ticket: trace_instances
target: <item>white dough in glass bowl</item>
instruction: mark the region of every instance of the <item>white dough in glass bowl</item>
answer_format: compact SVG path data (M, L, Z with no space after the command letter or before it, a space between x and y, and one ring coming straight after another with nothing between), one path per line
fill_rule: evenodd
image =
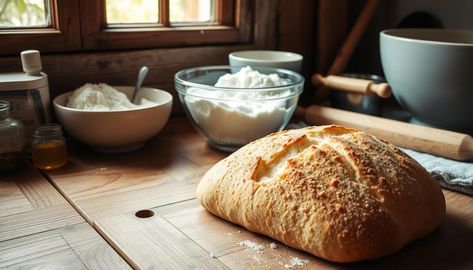
M278 87L289 83L285 80L281 79L277 74L262 74L254 70L250 67L244 67L239 72L232 74L226 74L220 77L215 85L217 87L238 88L242 88L242 91L226 91L223 89L220 91L210 91L198 88L189 88L185 100L189 111L196 122L201 128L207 132L210 137L217 139L222 142L234 144L245 144L277 130L288 114L288 109L284 100L277 100L267 99L268 97L275 98L282 98L291 94L290 91L283 92L275 91L257 90L257 88ZM246 93L245 88L249 90Z

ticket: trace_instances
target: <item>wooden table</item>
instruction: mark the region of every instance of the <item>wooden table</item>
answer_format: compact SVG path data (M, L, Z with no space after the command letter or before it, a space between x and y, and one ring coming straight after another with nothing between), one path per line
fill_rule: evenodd
M162 132L140 150L123 154L105 154L97 153L69 139L70 161L65 167L40 174L28 165L23 169L0 177L0 267L44 265L62 268L116 269L129 267L147 269L285 269L292 256L308 260L310 264L300 269L473 269L473 197L444 190L447 201L447 216L442 226L432 234L409 245L396 254L376 260L350 264L335 264L287 247L276 241L278 248L272 249L269 245L273 240L247 231L208 213L195 199L195 188L202 175L216 162L228 155L208 147L193 129L185 118L172 118ZM246 239L266 246L262 252L242 247L238 243Z
M55 269L130 269L129 265L118 254L83 218L45 178L29 164L25 165L13 172L0 174L0 268L19 269L32 269L36 268Z

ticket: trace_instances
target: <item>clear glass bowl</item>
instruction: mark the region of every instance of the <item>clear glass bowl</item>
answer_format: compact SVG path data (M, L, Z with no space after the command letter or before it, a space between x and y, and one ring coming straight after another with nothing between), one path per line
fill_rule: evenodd
M263 74L276 74L285 81L285 85L281 86L260 88L243 88L215 87L214 85L222 75L229 73L235 73L240 70L227 66L207 66L187 69L175 73L175 87L179 94L179 98L187 115L200 135L212 146L223 151L233 151L248 143L271 133L282 130L287 124L294 112L300 95L303 91L304 79L300 74L289 70L273 68L252 68Z

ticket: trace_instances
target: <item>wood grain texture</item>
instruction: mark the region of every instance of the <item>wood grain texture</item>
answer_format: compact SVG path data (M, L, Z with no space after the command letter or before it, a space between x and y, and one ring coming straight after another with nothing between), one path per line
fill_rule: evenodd
M278 8L277 1L254 1L255 9L260 12L255 13L254 21L255 25L254 30L254 42L257 48L263 49L275 49L276 43L277 26L276 19Z
M48 269L130 269L129 265L105 242L89 224L85 223L81 223L73 226L70 226L0 242L0 268L25 269L41 268Z
M17 213L21 213L33 210L34 208L28 200L21 191L17 184L14 182L10 182L2 180L0 187L0 217L2 217Z
M83 223L77 225L63 228L59 231L64 240L68 243L68 245L80 259L88 269L132 269L126 262L88 223Z
M176 202L195 198L195 188L200 178L212 164L214 160L222 158L224 154L211 150L199 136L175 136L175 132L194 132L183 117L181 121L176 121L168 124L163 133L159 134L142 149L130 153L117 155L101 154L77 145L70 144L77 155L71 157L67 165L48 174L58 188L85 217L91 223L96 220L132 211L156 207ZM197 157L210 156L207 160ZM206 162L205 166L202 162Z
M159 268L162 264L180 268L191 268L195 266L238 269L284 269L293 256L310 261L304 269L370 269L437 268L470 269L473 264L468 252L473 239L473 198L454 192L444 191L447 203L447 216L440 228L427 237L410 244L394 255L372 261L350 264L333 264L308 254L295 250L277 242L279 248L271 249L269 245L273 240L247 231L238 226L229 223L209 213L196 202L193 189L203 173L215 163L227 155L209 147L190 125L186 118L173 117L160 135L148 142L145 148L125 154L107 155L94 152L70 140L71 152L71 161L69 165L47 174L73 205L83 213L107 241L134 267ZM265 246L262 253L238 245L246 239ZM156 214L152 218L139 219L134 216L135 211L151 208ZM215 258L210 259L210 252ZM188 258L183 260L175 257Z
M279 50L296 52L304 56L301 74L308 79L312 74L315 66L315 52L314 48L317 46L315 34L314 36L316 22L318 18L316 10L317 6L317 1L307 0L300 0L296 1L290 0L281 0L279 3L278 22L279 22L277 35L278 39L277 47Z
M317 45L315 49L316 53L316 68L317 72L324 74L327 72L337 53L344 41L348 30L348 0L342 0L334 1L328 0L318 0L317 15Z
M33 234L66 226L80 223L84 221L80 215L69 205L60 205L47 208L7 216L0 218L0 241L2 241L19 237Z
M171 213L163 214L161 207L154 209L157 213L162 215L165 219L198 244L216 257L218 257L244 249L245 248L238 245L239 242L250 234L243 227L229 223L217 218L209 212L205 211L197 201L195 199L181 203L175 204L178 207Z
M0 209L4 210L0 215L0 241L11 239L18 237L24 236L83 222L82 218L54 188L48 181L44 178L28 163L24 163L17 169L0 175Z
M66 200L53 188L36 170L25 170L20 174L15 176L15 182L25 196L33 206L36 209L44 209L52 206L63 205L67 204Z
M242 227L225 221L215 216L207 211L195 200L189 201L154 209L157 214L162 214L165 219L203 248L220 260L228 267L232 269L249 269L253 268L264 269L285 269L284 265L289 264L291 257L297 257L306 260L312 261L314 256L294 250L279 242L264 236L248 231ZM241 246L241 241L250 241L262 246L262 250L256 250ZM313 267L308 269L314 269L326 265L331 265L320 260L318 264L312 265Z
M148 218L140 219L132 213L128 214L99 220L95 225L109 241L110 243L118 249L123 257L128 259L131 265L136 268L145 269L155 268L168 269L224 269L225 267L217 260L209 255L210 254L194 243L194 241L186 236L160 216L155 216Z
M100 235L94 230L44 177L28 163L24 163L17 169L0 175L0 268L21 269L130 269L128 265Z

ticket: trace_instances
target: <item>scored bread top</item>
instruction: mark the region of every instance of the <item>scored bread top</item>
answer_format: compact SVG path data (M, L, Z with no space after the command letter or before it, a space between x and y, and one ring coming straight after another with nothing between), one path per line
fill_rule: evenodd
M433 231L441 222L445 214L445 199L438 185L429 173L413 159L391 144L356 130L333 125L290 130L272 134L249 144L219 162L204 175L197 189L197 198L205 208L214 214L248 229L274 238L292 247L303 250L331 261L348 262L374 258L393 253L408 243Z

